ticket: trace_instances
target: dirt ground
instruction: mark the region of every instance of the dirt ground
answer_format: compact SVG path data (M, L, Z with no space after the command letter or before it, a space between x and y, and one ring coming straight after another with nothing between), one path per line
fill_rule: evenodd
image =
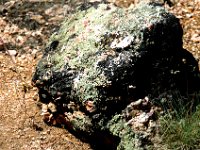
M42 120L40 108L41 106L38 100L37 89L31 85L31 79L38 61L41 57L49 37L53 32L57 31L62 21L67 16L69 11L73 11L67 0L0 0L0 149L3 150L70 150L90 150L91 148L88 144L81 141L64 129L46 125ZM192 52L196 59L200 59L200 4L199 0L177 0L176 4L170 8L166 7L177 16L181 21L184 31L184 47L191 52Z

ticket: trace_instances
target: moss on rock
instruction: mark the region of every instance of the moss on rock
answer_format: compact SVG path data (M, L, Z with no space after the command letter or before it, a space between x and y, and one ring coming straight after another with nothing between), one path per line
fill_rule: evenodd
M153 93L155 95L168 89L179 89L184 92L190 88L196 87L199 82L198 66L193 57L182 48L182 36L183 32L178 19L172 14L165 10L161 5L154 3L144 3L142 2L133 9L126 9L118 8L112 5L100 4L96 7L92 7L86 10L77 12L63 22L59 32L52 36L42 58L38 64L36 71L33 77L33 81L38 88L41 102L46 103L53 102L57 108L57 113L65 114L67 120L75 131L87 133L91 135L106 131L121 139L118 149L130 149L138 145L134 143L138 135L131 126L127 122L127 118L122 115L123 110L126 110L129 104L137 99ZM145 115L149 113L144 106ZM186 79L188 84L185 87ZM131 119L136 116L130 116Z

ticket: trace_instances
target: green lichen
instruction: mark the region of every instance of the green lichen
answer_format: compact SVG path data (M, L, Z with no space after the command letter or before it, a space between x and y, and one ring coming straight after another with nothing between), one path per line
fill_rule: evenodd
M70 122L73 128L73 130L77 131L78 132L85 132L89 134L93 132L92 127L93 129L93 125L90 118L87 116L74 116L74 117Z
M64 22L58 34L54 34L51 38L52 41L55 40L59 41L58 52L53 54L50 56L52 61L53 66L51 69L55 70L59 70L66 62L70 67L70 68L75 70L79 70L80 75L77 77L75 89L77 91L76 95L79 97L79 101L83 103L89 99L96 102L100 101L98 92L97 87L102 86L107 86L111 83L107 79L107 78L102 71L98 69L97 63L101 55L105 53L114 52L115 54L115 45L114 50L111 46L114 40L119 41L129 37L130 43L128 43L130 47L129 52L142 47L147 47L141 43L141 42L144 37L143 32L140 30L147 27L146 26L154 24L156 22L162 22L163 17L167 12L161 7L156 7L148 5L142 5L135 9L126 10L105 5L106 4L100 4L97 13L97 9L92 7L86 11L80 11L75 14ZM131 46L130 45L131 42L133 42ZM142 43L145 44L150 44L148 43ZM131 38L134 42L130 40Z
M135 134L133 130L132 128L131 130L131 127L127 125L125 119L120 115L116 115L108 122L107 127L113 135L117 136L121 138L121 140L117 148L119 150L131 150L135 148Z
M80 107L79 111L83 111L85 116L75 117L71 121L74 130L88 133L94 130L108 131L114 136L118 136L121 140L118 149L132 150L136 148L135 142L137 138L136 134L130 126L126 124L127 120L120 114L121 110L133 99L134 95L130 94L136 85L134 85L135 79L134 68L138 63L137 59L141 58L140 52L145 52L149 50L156 51L158 47L162 50L166 48L166 43L174 42L173 38L177 38L170 29L168 39L164 40L167 29L176 26L178 22L174 16L169 13L162 7L148 4L141 4L134 9L123 9L101 4L97 8L92 7L86 11L80 11L74 14L63 23L59 32L51 37L50 42L59 41L59 45L55 49L45 53L43 58L38 65L36 74L38 74L40 80L49 82L44 91L54 98L54 102L59 106L72 101ZM96 104L97 112L89 112L85 106L87 100L94 102L90 104ZM54 80L53 73L59 73L58 81ZM57 89L61 89L62 93L56 97ZM56 100L60 98L62 96L61 102ZM156 49L154 49L155 43L160 46L156 45ZM162 27L166 28L162 32ZM117 105L117 109L113 108ZM101 62L103 65L99 65Z

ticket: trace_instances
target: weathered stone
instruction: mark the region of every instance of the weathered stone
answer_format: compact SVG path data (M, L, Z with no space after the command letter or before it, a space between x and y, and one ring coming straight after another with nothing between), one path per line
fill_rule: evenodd
M197 62L190 53L182 48L182 36L183 32L178 19L159 5L154 3L144 3L142 2L133 9L124 9L115 7L111 5L101 4L83 11L78 12L64 22L59 32L51 36L49 45L46 49L42 58L38 64L36 71L33 77L33 83L39 88L40 101L48 105L50 103L56 105L52 113L54 117L59 116L59 123L66 123L70 129L87 136L92 137L101 137L104 135L110 134L117 138L115 141L119 142L118 149L125 149L140 148L144 146L143 139L147 139L147 135L135 130L134 126L144 125L144 129L148 129L149 123L155 120L154 112L148 98L138 101L138 105L135 101L148 95L153 99L161 94L165 92L170 94L176 91L183 95L191 93L199 88L199 72ZM66 121L60 121L62 117ZM115 143L112 149L116 149ZM113 143L111 142L109 140L105 143ZM144 118L143 121L137 119ZM138 144L138 139L141 144Z

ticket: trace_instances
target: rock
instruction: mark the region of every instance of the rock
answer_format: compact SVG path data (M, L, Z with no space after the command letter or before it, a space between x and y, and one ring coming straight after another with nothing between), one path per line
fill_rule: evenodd
M64 122L69 129L78 134L88 138L94 142L100 141L109 146L108 149L133 149L134 147L139 149L145 145L144 141L148 140L148 135L145 130L153 132L151 126L156 119L153 103L154 99L163 93L172 94L176 91L183 95L187 95L199 89L199 69L196 61L188 51L182 48L182 38L183 32L178 19L172 14L166 11L161 5L154 3L147 3L141 2L133 9L126 9L118 8L112 5L101 4L88 8L87 11L79 11L65 21L61 27L59 32L54 34L50 39L49 46L45 49L43 57L39 62L32 80L34 85L38 87L39 91L40 101L48 107L53 104L54 107L52 115L45 116L50 123L52 119L59 115L59 122ZM144 97L148 95L152 97ZM139 126L139 129L134 128Z

